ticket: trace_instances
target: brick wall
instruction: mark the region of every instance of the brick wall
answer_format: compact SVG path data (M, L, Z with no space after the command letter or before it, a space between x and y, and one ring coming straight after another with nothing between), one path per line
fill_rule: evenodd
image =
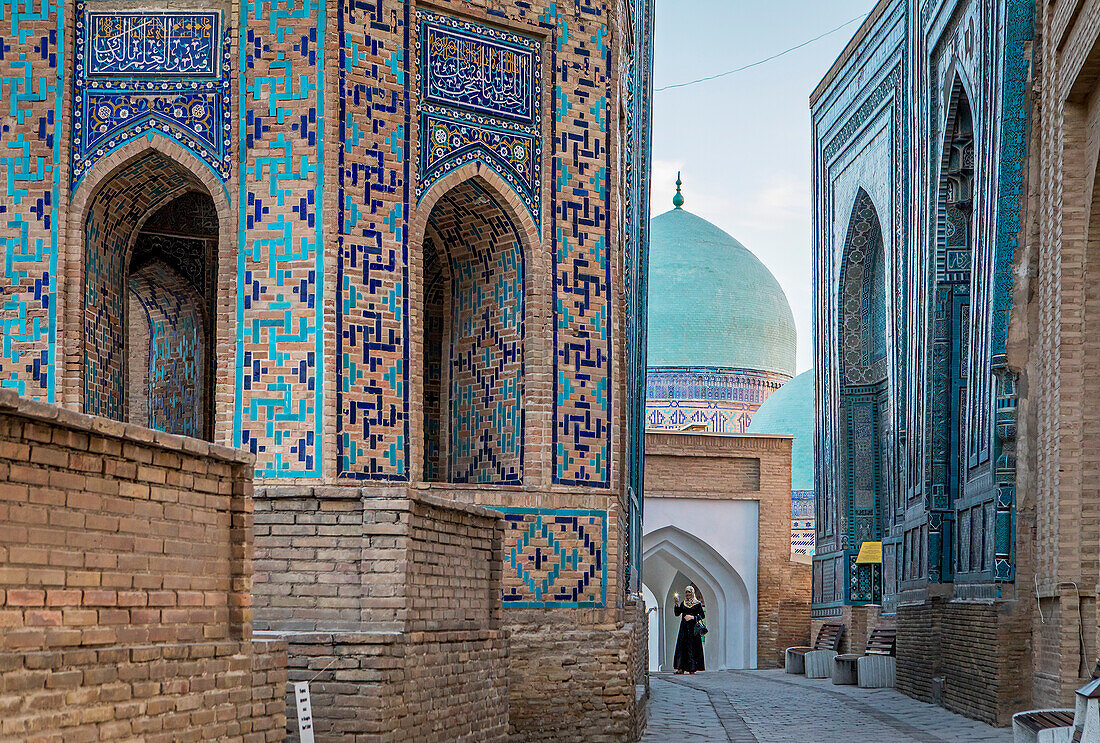
M1016 355L1025 364L1028 383L1029 429L1019 460L1032 472L1029 491L1022 493L1020 511L1033 519L1033 528L1017 527L1032 542L1034 574L1019 573L1018 581L1036 596L1031 602L1033 706L1072 706L1074 689L1082 685L1096 661L1098 638L1096 601L1100 554L1100 513L1096 506L1100 485L1100 428L1097 417L1100 384L1096 361L1100 343L1097 331L1100 213L1096 180L1100 140L1100 98L1095 70L1100 58L1100 3L1056 0L1036 5L1036 122L1031 162L1038 193L1029 212L1031 232L1027 267L1030 281L1021 283L1017 299L1022 309Z
M1012 714L1028 706L1031 695L1030 677L1019 669L1026 668L1031 638L1027 613L1014 601L982 602L947 601L934 597L919 605L901 605L898 610L897 689L920 700L940 704L950 710L996 725L1010 725Z
M0 594L0 688L4 697L0 738L13 741L31 738L104 739L144 736L148 740L282 740L284 724L285 645L251 640L251 456L235 451L20 399L0 389Z
M429 494L398 489L276 486L259 489L256 501L256 625L262 636L284 640L289 648L290 681L311 681L312 710L319 739L388 742L504 741L508 730L508 633L501 628L502 533L498 515L479 507L450 502ZM288 731L296 731L296 720L287 719Z
M508 640L501 630L473 630L411 633L385 632L298 633L283 635L289 643L292 680L309 680L315 731L319 741L369 741L373 743L450 743L454 741L496 743L508 740ZM287 723L292 738L298 728L292 713Z
M510 721L514 740L562 743L607 743L636 740L636 733L644 723L644 701L637 698L635 649L646 641L647 624L632 610L624 621L599 622L581 612L573 616L562 610L533 610L508 610L511 633L509 649L510 678Z

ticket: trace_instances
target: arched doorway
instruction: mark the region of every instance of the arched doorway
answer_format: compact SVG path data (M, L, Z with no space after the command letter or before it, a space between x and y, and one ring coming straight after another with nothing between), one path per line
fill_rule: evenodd
M499 484L522 483L524 470L525 256L519 230L488 184L477 177L456 184L436 201L428 217L423 240L423 480L438 482Z
M675 593L684 596L684 588L689 584L695 586L702 596L706 608L708 632L705 648L707 670L743 669L755 667L755 640L752 619L755 603L750 598L747 586L735 569L705 542L675 527L668 526L657 530L643 537L643 581L657 603L657 630L659 641L656 663L650 658L651 671L656 664L661 670L671 670L679 624L673 610Z
M661 628L660 617L661 604L648 586L643 583L642 588L643 599L645 603L648 629L648 669L652 672L662 671L662 658L660 632Z
M860 189L854 202L848 226L839 284L839 337L841 426L842 509L846 509L847 539L851 549L857 549L864 541L879 540L888 528L893 505L889 497L886 472L889 459L886 447L889 436L887 307L885 255L881 224L876 208L867 192ZM881 583L875 571L877 566L853 565L848 599L855 604L878 603L881 599Z
M100 181L88 198L83 220L83 407L86 412L178 434L213 439L214 358L219 221L215 204L207 188L191 171L159 150L149 149L137 154Z

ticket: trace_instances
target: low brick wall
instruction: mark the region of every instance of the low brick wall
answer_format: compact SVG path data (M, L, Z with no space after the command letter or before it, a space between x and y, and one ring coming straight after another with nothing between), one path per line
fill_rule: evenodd
M1015 601L949 601L933 598L921 604L900 606L897 615L898 637L897 689L920 700L939 704L952 711L995 725L1010 725L1012 713L1029 707L1031 690L1027 659L1031 637L1025 610Z
M147 740L282 741L284 728L285 645L251 640L252 457L240 452L23 400L0 389L0 737L5 740L48 739L85 740L140 736Z
M371 741L375 743L449 743L453 741L507 741L508 710L507 639L500 630L424 632L298 633L278 635L289 643L292 679L309 680L315 731L319 741ZM296 721L290 718L287 725L296 732Z
M310 681L314 725L319 740L394 743L401 741L495 743L508 740L508 632L501 627L502 527L497 513L405 489L271 486L257 492L256 623L260 636L278 638L289 646L290 681ZM287 719L288 729L296 732L296 720Z
M626 614L627 621L602 624L588 623L577 618L583 611L533 609L510 609L507 613L511 632L509 654L512 681L510 711L513 741L552 741L556 743L618 743L635 740L644 723L644 698L638 700L636 682L637 659L632 656L645 641L647 626L635 611Z

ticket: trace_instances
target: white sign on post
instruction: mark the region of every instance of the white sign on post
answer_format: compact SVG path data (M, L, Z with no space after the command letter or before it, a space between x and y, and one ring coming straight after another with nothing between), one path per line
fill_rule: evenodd
M314 737L310 695L309 688L309 682L295 682L294 686L298 723L300 743L315 743Z

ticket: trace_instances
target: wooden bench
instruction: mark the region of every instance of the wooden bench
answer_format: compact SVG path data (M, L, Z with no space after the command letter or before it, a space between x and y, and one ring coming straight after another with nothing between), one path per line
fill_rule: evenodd
M1054 731L1068 727L1072 727L1074 723L1074 711L1070 709L1045 709L1027 711L1018 713L1013 716L1013 722L1014 740L1029 743L1047 743L1058 739ZM1067 733L1061 732L1060 735L1064 737Z
M862 688L880 688L893 687L896 675L896 628L877 627L873 629L863 653L857 653L837 655L833 660L832 678L833 684L857 684Z
M787 648L785 654L785 669L788 674L804 674L809 678L829 678L833 658L837 655L844 632L844 624L823 624L812 647L795 647Z

